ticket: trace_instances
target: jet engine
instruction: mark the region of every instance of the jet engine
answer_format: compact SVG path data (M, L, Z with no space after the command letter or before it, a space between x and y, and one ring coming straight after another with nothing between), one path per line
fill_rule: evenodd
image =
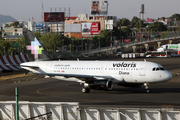
M104 87L108 90L112 90L113 86L113 84L111 80L106 80L108 81L102 80L104 81L100 80L96 80L92 82L94 83L92 84L95 84L90 87L93 89L93 87L98 86Z

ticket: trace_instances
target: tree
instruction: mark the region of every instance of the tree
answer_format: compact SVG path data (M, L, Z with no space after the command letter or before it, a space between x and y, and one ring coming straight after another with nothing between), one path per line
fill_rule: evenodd
M54 42L51 34L49 33L47 34L42 34L41 37L37 38L37 40L38 38L40 42L45 49L49 52L53 52L53 50L55 42ZM37 33L37 35L38 35L38 34Z
M129 19L125 18L120 19L118 22L117 20L117 25L118 27L123 26L129 26L130 24L130 23Z
M109 43L110 39L110 31L108 30L102 30L99 34L100 38L102 42L101 41L102 46L106 46L110 45L110 41Z
M144 25L142 20L135 16L134 16L131 21L130 24L131 22L131 28L136 28L145 27L145 25Z
M37 32L33 32L33 33L38 40L39 40L41 36L39 32L35 31Z
M129 28L123 28L122 31L122 36L124 36L124 38L129 38L127 37L131 36L131 29Z
M25 42L25 38L23 37L18 37L18 40L17 38L16 43L18 43L18 50L19 48L21 52L26 53L27 51ZM12 50L13 50L13 49L12 48Z
M161 22L155 22L149 25L150 30L155 31L167 31L167 27Z
M168 32L166 31L162 31L164 32L161 32L160 36L163 37L168 37Z
M10 49L11 48L9 40L0 40L0 55L4 55L8 54L8 49ZM5 52L5 53L4 54L4 52Z
M179 21L180 19L180 14L176 13L177 14L173 14L170 18L173 18Z
M19 26L19 22L17 21L12 23L9 25L12 26L18 27Z

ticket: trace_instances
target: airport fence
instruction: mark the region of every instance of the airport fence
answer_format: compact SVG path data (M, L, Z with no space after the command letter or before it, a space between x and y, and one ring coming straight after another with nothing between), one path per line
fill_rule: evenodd
M173 106L162 106L159 108L154 107L150 108L142 107L144 108L132 108L112 107L80 107L78 102L36 102L20 101L19 104L19 120L179 120L180 118L180 109L178 108L173 108ZM16 116L15 113L16 113L15 108L16 102L14 101L7 101L5 102L0 102L0 119L3 120L15 120Z

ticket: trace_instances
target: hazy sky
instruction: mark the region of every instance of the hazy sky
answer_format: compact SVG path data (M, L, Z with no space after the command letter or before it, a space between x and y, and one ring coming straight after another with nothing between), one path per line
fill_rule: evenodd
M145 7L145 13L144 18L152 18L165 17L169 17L174 14L176 13L180 13L180 0L107 0L109 4L108 9L108 15L113 16L117 16L117 18L127 18L131 20L134 16L139 16L138 13L142 3ZM43 20L41 18L41 0L0 0L0 14L5 15L9 15L13 17L18 20L23 20L27 21L33 17L35 21L39 22L39 21ZM51 7L52 8L58 8L58 9L62 7L70 7L70 16L76 16L79 14L84 14L84 13L88 14L89 17L90 15L90 2L94 0L43 0L44 13L45 12L49 12ZM103 0L98 0L101 1Z

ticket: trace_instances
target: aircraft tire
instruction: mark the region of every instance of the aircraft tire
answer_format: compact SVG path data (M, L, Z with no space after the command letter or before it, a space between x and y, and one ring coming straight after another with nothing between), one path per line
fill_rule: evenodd
M146 89L145 92L148 93L151 91L148 89Z
M90 89L88 88L83 87L82 89L82 93L89 93L90 91Z

